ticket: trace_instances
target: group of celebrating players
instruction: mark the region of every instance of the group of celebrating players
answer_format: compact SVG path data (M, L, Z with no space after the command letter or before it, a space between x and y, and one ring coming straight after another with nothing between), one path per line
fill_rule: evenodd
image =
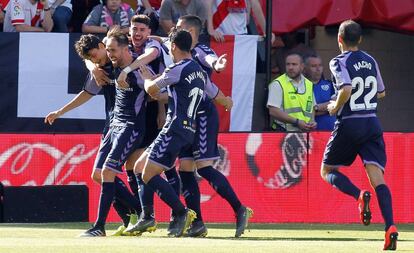
M92 175L93 180L102 185L97 219L94 226L80 236L105 236L105 222L112 203L124 224L116 230L116 235L140 235L145 232L153 232L156 228L153 205L154 191L172 210L168 232L169 236L179 237L184 234L191 237L206 237L207 229L203 221L200 206L200 193L194 170L210 184L232 207L236 216L236 238L243 234L249 219L253 214L252 210L242 204L225 176L213 168L213 163L219 156L217 141L219 120L214 101L231 111L233 102L231 98L225 96L210 80L212 71L221 72L226 66L226 55L218 56L209 47L198 42L198 37L202 27L202 21L196 16L189 15L181 17L176 26L169 35L169 41L163 41L159 38L151 37L150 20L146 15L136 15L131 19L130 38L116 27L110 30L103 41L91 34L81 36L75 45L76 50L85 63L91 74L81 92L71 101L59 110L49 113L44 121L52 124L56 118L84 103L102 90L105 98L106 116L106 124ZM122 172L122 165L125 165L131 192L117 175ZM179 176L175 167L175 160L179 159ZM174 63L166 68L169 55ZM179 199L181 192L185 198L186 206ZM166 180L161 177L161 173L165 173ZM168 113L164 112L167 103Z
M197 42L203 24L197 16L190 15L182 16L170 33L167 41L151 36L150 19L144 15L136 15L131 19L130 38L118 28L111 29L103 41L93 35L82 35L74 47L90 71L90 75L82 91L71 101L59 110L49 113L44 120L50 124L63 114L86 102L92 97L102 91L105 98L106 124L92 174L92 179L101 185L98 216L94 226L80 235L86 237L105 236L105 222L112 203L123 222L115 235L140 235L145 232L155 231L157 224L155 220L153 204L155 192L171 209L171 219L168 228L168 236L206 237L207 229L203 221L200 205L200 192L194 171L207 180L214 190L230 204L236 216L236 238L241 236L254 212L242 204L225 176L213 168L213 162L219 158L217 143L219 117L213 100L231 111L233 100L223 94L210 78L213 71L219 72L226 68L226 54L219 57L209 47ZM328 106L329 114L337 116L337 122L327 145L321 167L321 177L340 191L353 197L358 201L361 222L366 225L370 224L371 218L370 202L371 192L357 188L344 174L339 171L339 167L351 165L358 154L362 158L370 183L375 190L382 215L385 221L385 239L384 250L396 250L398 232L393 220L391 193L385 182L383 175L386 163L385 145L380 125L376 115L377 99L385 96L385 89L377 63L373 57L357 48L362 38L360 25L351 20L343 22L339 28L338 43L341 53L329 63L337 92L336 97ZM131 191L117 175L123 171L121 166L125 166ZM179 175L175 167L177 157L179 161ZM179 199L180 194L184 196L186 206ZM166 67L169 56L174 63ZM167 180L161 177L163 172ZM165 114L165 103L168 110Z

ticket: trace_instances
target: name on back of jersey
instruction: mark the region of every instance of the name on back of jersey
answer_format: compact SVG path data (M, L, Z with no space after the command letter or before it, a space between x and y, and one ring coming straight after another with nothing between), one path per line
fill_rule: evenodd
M371 70L372 68L372 64L368 62L364 61L360 61L356 63L353 66L357 72L359 70L362 68L365 68Z
M193 72L188 75L185 79L190 85L192 81L197 78L202 79L203 82L206 83L206 81L204 73L201 71L195 71L197 72Z

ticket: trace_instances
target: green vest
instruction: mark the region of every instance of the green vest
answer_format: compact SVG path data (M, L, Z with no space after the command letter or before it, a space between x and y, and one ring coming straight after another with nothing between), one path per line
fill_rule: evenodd
M296 89L290 81L288 76L285 74L280 76L276 79L280 84L283 91L283 110L290 116L298 119L308 123L311 120L313 111L313 86L312 82L305 78L304 80L305 84L305 93L301 94L297 93Z

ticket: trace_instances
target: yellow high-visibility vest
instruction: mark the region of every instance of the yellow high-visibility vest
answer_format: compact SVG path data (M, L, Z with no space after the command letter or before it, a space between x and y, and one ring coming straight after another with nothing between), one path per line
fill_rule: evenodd
M295 87L293 85L289 80L289 77L285 74L284 74L275 79L280 83L283 93L283 110L291 116L297 119L302 120L307 123L312 119L313 107L313 83L309 80L305 78L304 80L305 86L305 93L301 94L297 92Z

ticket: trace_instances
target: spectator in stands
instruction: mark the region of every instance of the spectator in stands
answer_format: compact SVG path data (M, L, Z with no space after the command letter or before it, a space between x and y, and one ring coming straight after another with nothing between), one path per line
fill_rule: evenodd
M48 0L49 5L51 10L52 19L54 24L52 32L60 32L65 33L69 32L68 27L68 25L71 19L72 15L72 7L71 0Z
M314 117L313 112L314 101L313 90L313 86L312 82L305 78L302 74L304 67L303 58L298 53L290 53L286 59L286 66L287 72L270 83L267 106L268 107L270 116L276 119L272 123L272 129L282 131L308 131L316 129L316 124L313 120Z
M266 32L266 24L264 15L259 0L205 0L208 15L207 16L207 26L209 35L213 36L216 41L224 41L223 35L240 35L248 33L247 27L250 21L250 15L252 11L256 18L262 31ZM272 43L275 39L275 35L272 33Z
M323 79L323 69L322 60L319 56L315 55L311 55L305 59L305 63L304 74L306 78L310 80L313 84L313 91L315 99L314 111L315 113L315 120L317 124L317 130L333 130L335 121L335 116L330 116L327 107L332 97L335 93L333 85L331 81Z
M150 15L152 13L158 10L160 5L157 5L157 7L152 5L151 1L147 0L137 0L137 10L136 12L140 14Z
M202 20L203 26L206 22L207 17L206 8L205 4L202 2L206 0L163 0L161 4L160 11L160 25L164 32L168 34L172 27L176 27L175 26L179 18L179 17L190 14L198 16Z
M86 18L95 6L101 3L100 0L73 0L72 3L72 11L73 9L72 18L70 23L71 29L72 27L72 32L76 32L78 33L82 32L82 26Z
M156 31L158 31L159 25L159 12L157 11L159 7L159 4L157 8L157 9L154 8L149 0L138 0L137 3L137 7L136 14L142 14L147 15L150 19L151 20L150 24L150 28L152 32L152 34L160 34Z
M152 7L153 8L158 11L160 8L162 0L142 0L144 3L144 1L148 1L149 3ZM139 3L140 0L138 0Z
M120 26L124 33L128 33L129 29L130 21L134 13L133 9L127 4L122 2L121 0L103 0L103 4L100 4L94 7L93 9L86 19L82 27L82 32L87 33L107 33L112 27L116 25Z
M4 22L4 32L51 32L53 25L53 21L51 17L51 9L49 6L48 1L44 0L14 0L9 2L7 6L6 11Z

